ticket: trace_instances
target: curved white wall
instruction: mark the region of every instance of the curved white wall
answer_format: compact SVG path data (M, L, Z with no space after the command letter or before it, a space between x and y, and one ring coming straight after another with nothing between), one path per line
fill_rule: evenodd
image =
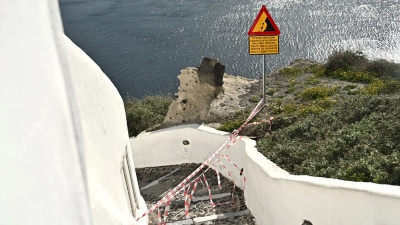
M395 186L353 182L306 176L294 176L279 168L256 150L254 141L247 138L239 140L225 152L239 167L244 168L244 173L246 177L245 192L246 204L256 218L260 225L301 225L305 219L316 225L320 224L329 225L353 225L357 224L368 225L379 225L400 224L400 215L398 211L400 207L400 187ZM152 133L141 135L135 138L131 138L132 151L135 156L136 167L144 167L170 165L185 163L201 163L223 144L229 136L213 129L197 125L185 125L157 131ZM243 179L236 172L235 181L239 186L243 188ZM231 164L225 163L229 170L236 171ZM186 146L182 144L182 140L188 140L190 144ZM225 172L221 170L222 175L227 176Z
M82 139L90 203L92 211L94 224L135 224L134 218L130 214L121 176L121 162L126 148L131 152L123 101L115 87L109 79L93 61L80 49L67 38L64 35L64 47L66 59L73 89L73 94L76 101L76 115L79 119L82 130ZM134 180L134 188L138 198L138 203L139 209L136 216L140 215L147 210L146 205L138 189L136 174L132 173ZM140 220L140 224L146 224L147 218ZM134 168L133 161L131 167Z
M131 214L124 190L121 172L121 164L126 148L130 151L130 146L123 103L115 87L96 64L64 35L57 0L52 0L0 0L0 173L0 224L147 224L147 217L137 223ZM139 206L138 215L146 211L146 205L138 190L136 176L133 172L133 181Z

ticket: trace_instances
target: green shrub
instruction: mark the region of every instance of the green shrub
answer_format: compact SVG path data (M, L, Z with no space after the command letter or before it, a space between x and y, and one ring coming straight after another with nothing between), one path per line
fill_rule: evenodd
M128 100L124 103L127 121L129 136L135 136L144 130L150 127L162 122L168 111L169 106L172 102L172 98L163 96L148 96L141 100L128 98Z
M399 91L400 89L400 83L398 80L386 79L385 80L379 79L374 79L374 81L369 84L363 91L363 93L372 95L385 94L394 93Z
M327 63L325 65L325 74L329 76L334 72L338 70L348 71L351 70L360 70L368 60L365 57L362 52L342 51L337 51L328 57Z
M287 68L280 69L279 72L281 74L285 76L285 77L294 78L295 78L301 75L303 71L302 70L302 69L294 67L285 67Z
M400 64L395 63L380 59L381 60L370 61L364 57L363 52L340 51L332 54L325 65L325 76L331 77L352 82L361 82L368 83L372 82L376 78L395 78L400 79Z
M334 87L330 87L319 85L321 86L307 88L302 91L298 93L298 95L302 100L307 101L319 99L324 99L329 96L331 96L336 92L336 88Z
M304 70L307 72L313 74L317 77L323 77L325 75L326 71L325 67L323 66L325 65L318 64L314 64Z
M268 88L266 91L266 95L273 96L276 91L276 89L272 88Z
M336 103L336 101L330 98L327 98L323 99L317 99L314 104L324 109L331 109Z
M232 132L237 129L244 123L246 119L232 119L234 120L230 120L223 123L218 129L219 130L228 132Z
M282 106L282 111L286 114L294 114L297 110L298 106L296 104L292 103L287 103Z
M296 174L335 178L339 179L400 185L400 129L400 94L369 96L361 95L338 102L332 110L322 112L318 114L311 114L304 118L290 117L277 117L273 122L273 132L257 143L258 150L277 165L291 173Z
M377 77L388 77L400 79L400 64L398 64L381 59L379 60L377 60L369 62L366 66L366 71L371 72L369 73L377 74Z
M359 90L350 90L346 93L349 95L356 95L361 93L361 91Z
M330 75L331 77L342 80L353 82L360 82L369 83L373 81L378 75L377 74L366 71L359 71L349 70L339 69L335 71L333 71Z
M343 89L343 90L348 91L352 90L353 89L357 88L357 85L346 85Z
M254 95L248 100L253 103L258 103L260 100L260 98L256 95Z
M300 105L299 109L298 110L299 115L304 116L310 115L311 114L318 114L324 111L325 110L321 107L316 105Z
M320 78L317 76L312 76L308 78L307 77L306 84L312 85L315 85L319 83L320 83Z
M358 86L356 85L346 85L343 89L343 90L348 92L346 93L349 95L356 95L360 93L360 89L357 89Z
M231 132L237 129L246 121L247 117L250 112L247 110L240 110L235 113L235 115L231 119L224 122L222 124L218 129L223 131L230 132ZM251 120L254 121L254 120L255 119Z

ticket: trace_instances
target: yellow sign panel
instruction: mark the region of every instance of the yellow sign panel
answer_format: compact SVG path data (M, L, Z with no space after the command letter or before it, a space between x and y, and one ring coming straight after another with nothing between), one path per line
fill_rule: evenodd
M266 24L267 18L267 16L265 12L261 12L260 18L259 19L256 23L254 27L253 32L256 31L262 32L265 31L268 26L267 22Z
M279 36L249 36L249 54L252 55L256 55L275 54L279 54Z

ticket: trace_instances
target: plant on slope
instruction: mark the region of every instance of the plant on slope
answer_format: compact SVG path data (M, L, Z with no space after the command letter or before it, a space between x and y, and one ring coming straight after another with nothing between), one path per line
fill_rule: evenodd
M129 136L135 136L144 130L150 127L158 124L162 122L168 111L169 106L172 102L172 98L163 96L148 96L141 100L128 98L128 100L124 103L127 121Z
M362 181L400 185L400 128L400 94L395 95L361 96L345 100L337 104L334 110L316 115L310 115L303 119L281 118L273 121L273 133L256 143L258 150L268 158L279 166L291 173L296 174L335 178L347 180Z

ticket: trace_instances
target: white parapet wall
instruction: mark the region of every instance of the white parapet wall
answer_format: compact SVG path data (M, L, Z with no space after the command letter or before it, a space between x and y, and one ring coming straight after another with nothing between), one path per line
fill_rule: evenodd
M247 138L241 138L225 152L239 168L243 168L246 179L245 184L237 169L227 162L224 163L233 174L230 178L225 171L220 168L220 172L227 178L234 179L236 184L241 188L245 187L245 194L246 204L260 225L302 225L306 220L315 225L391 225L400 224L400 187L396 186L354 182L333 179L292 175L277 166L258 152L255 146L255 141ZM140 135L135 138L131 138L131 143L135 164L138 168L169 165L175 165L185 163L202 163L210 156L229 138L229 134L206 127L197 125L183 125ZM184 141L189 141L188 145L184 145Z
M147 224L147 218L143 218L139 223L134 222L134 218L143 214L148 209L143 198L140 194L135 172L127 167L126 176L131 176L131 181L132 187L128 187L124 186L125 179L121 170L124 156L130 159L128 163L131 168L134 168L133 157L130 150L130 143L126 123L126 119L123 101L117 90L110 80L90 57L64 35L62 40L64 53L67 62L70 80L76 107L75 117L78 118L81 129L80 137L84 151L84 168L87 174L86 179L93 222L95 224ZM124 191L128 188L131 189L130 196ZM130 207L135 208L133 217Z
M0 224L29 224L38 225L69 224L73 225L100 224L119 224L142 225L147 224L147 217L136 223L135 218L147 211L146 205L139 191L130 146L123 101L116 88L103 72L83 51L64 35L57 0L0 0L0 103Z

